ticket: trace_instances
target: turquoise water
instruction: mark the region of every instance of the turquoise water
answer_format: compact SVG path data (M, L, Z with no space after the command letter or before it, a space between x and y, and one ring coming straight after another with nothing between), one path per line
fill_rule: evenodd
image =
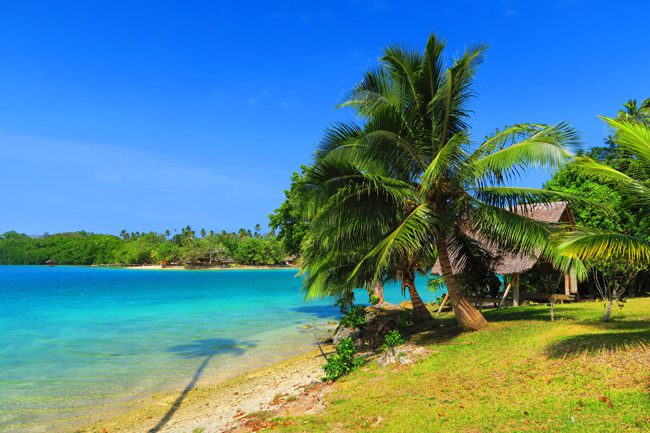
M71 267L0 266L0 431L25 432L49 431L94 420L98 412L106 414L123 409L132 401L146 397L157 391L183 389L201 364L208 363L201 373L201 381L217 380L251 368L262 366L309 349L313 342L313 334L304 330L304 325L336 318L338 312L325 300L305 302L295 270L170 271ZM397 284L386 287L387 301L399 302L403 299ZM424 299L432 299L435 295L424 290L425 282L423 278L418 282Z

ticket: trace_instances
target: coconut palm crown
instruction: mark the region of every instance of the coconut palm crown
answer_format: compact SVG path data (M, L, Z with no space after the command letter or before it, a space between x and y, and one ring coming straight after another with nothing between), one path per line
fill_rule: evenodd
M386 48L378 68L368 72L340 106L353 109L361 121L336 124L327 131L316 153L315 161L307 181L310 199L307 212L312 222L303 246L303 267L308 295L317 296L370 285L379 280L399 280L412 297L415 320L425 320L429 315L415 288L416 272L427 272L438 257L456 317L463 328L475 330L487 325L483 315L468 301L453 273L486 252L471 234L476 233L491 245L510 252L531 253L543 250L554 228L549 224L534 221L513 211L514 206L524 207L533 203L576 199L565 194L530 188L517 187L512 184L531 167L555 169L572 159L571 147L578 144L577 134L567 125L517 124L496 132L479 144L471 141L469 103L474 95L473 86L476 69L483 60L485 45L470 46L459 58L448 62L443 55L445 43L432 34L422 53L395 46Z

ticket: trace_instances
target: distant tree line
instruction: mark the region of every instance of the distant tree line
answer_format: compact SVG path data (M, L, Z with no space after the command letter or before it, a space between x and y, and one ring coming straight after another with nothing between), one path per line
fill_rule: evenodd
M253 265L274 265L284 263L287 254L281 242L274 233L264 234L260 233L261 228L258 224L253 231L241 228L237 233L222 231L218 233L201 229L198 234L189 226L184 227L180 232L167 230L163 233L150 232L146 233L121 231L120 236L89 233L84 231L32 236L11 231L0 235L0 264L42 264L48 260L52 260L59 264L79 265L112 264L136 265L143 264L180 264L192 266L211 265L215 266L232 264Z

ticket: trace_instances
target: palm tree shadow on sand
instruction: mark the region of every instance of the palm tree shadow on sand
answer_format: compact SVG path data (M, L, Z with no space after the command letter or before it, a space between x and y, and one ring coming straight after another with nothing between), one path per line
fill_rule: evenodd
M203 360L194 373L191 379L169 409L153 428L149 429L149 433L155 433L160 431L169 421L178 409L188 393L194 388L204 370L215 356L227 354L238 356L242 355L249 349L257 345L246 341L238 341L231 339L215 338L213 339L206 339L196 340L188 344L179 345L171 347L168 351L181 357L189 359L198 358L203 358Z

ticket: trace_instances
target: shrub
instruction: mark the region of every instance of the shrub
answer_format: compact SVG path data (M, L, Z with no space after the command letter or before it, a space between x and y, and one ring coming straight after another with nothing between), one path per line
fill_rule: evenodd
M342 326L359 329L365 326L367 323L365 316L365 309L361 306L354 306L340 318L340 323Z
M326 363L323 367L326 375L321 379L324 381L335 380L350 373L360 367L363 363L363 359L354 356L357 350L351 338L347 338L340 341L336 348L336 353L328 357Z
M371 305L375 305L379 303L380 299L379 295L375 294L371 294L369 299Z
M403 338L397 329L392 330L385 336L385 340L380 349L384 351L392 348L405 342L404 338Z

